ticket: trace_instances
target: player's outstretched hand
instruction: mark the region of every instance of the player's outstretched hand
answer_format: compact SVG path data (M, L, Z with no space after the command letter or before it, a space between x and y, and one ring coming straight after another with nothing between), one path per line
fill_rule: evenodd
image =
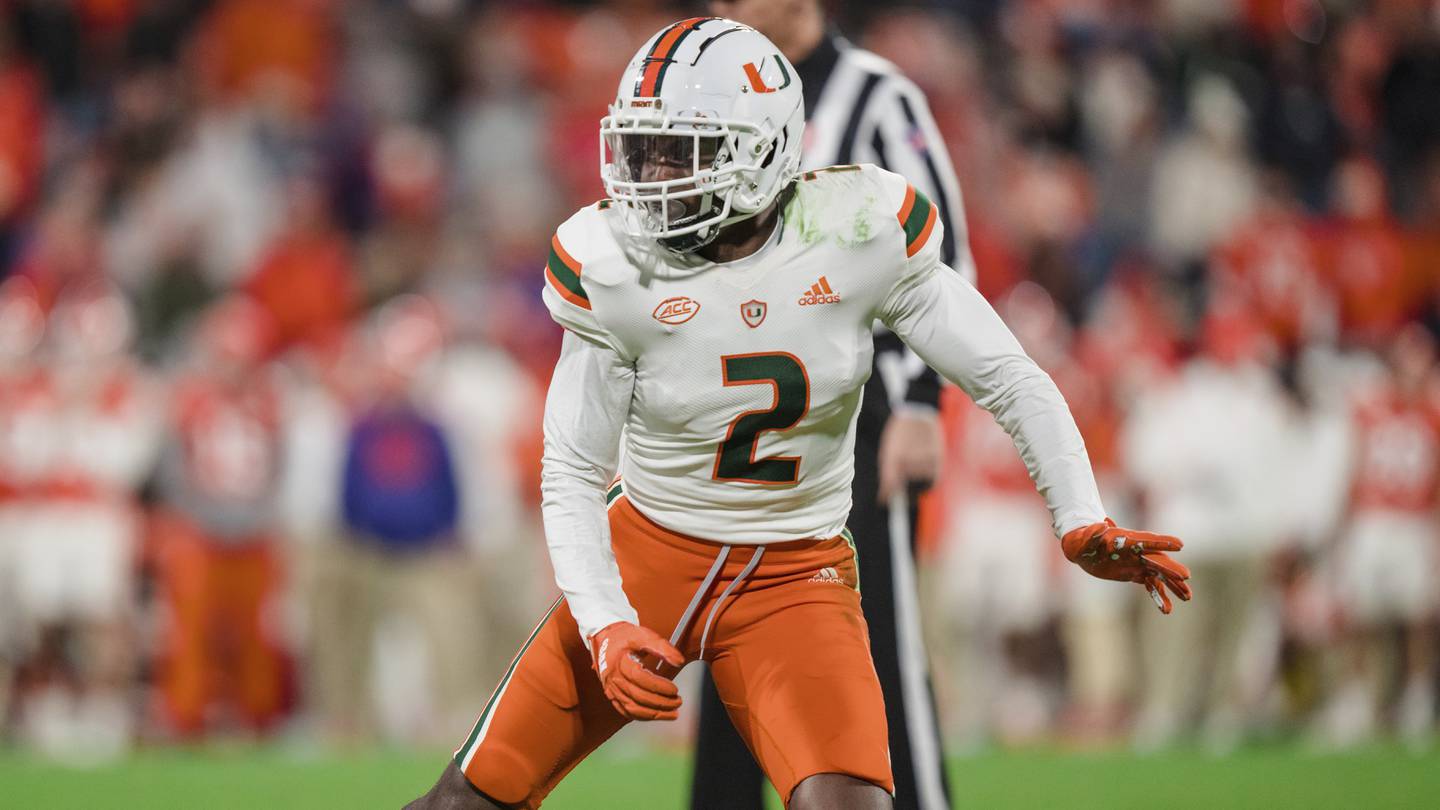
M1162 613L1169 614L1173 609L1167 590L1184 601L1190 600L1192 593L1187 581L1191 575L1188 568L1165 553L1179 551L1184 545L1177 537L1121 528L1108 518L1102 523L1096 523L1070 531L1062 539L1062 547L1067 558L1098 578L1143 584Z
M670 643L649 629L627 622L616 622L605 627L591 637L592 664L601 682L605 695L619 714L632 720L676 720L681 702L676 685L647 666L646 658L678 668L685 664L683 655Z

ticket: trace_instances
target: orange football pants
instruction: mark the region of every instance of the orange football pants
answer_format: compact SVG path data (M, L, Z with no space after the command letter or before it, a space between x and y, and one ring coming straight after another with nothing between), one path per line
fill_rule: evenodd
M642 516L622 493L611 502L609 516L613 546L626 591L642 625L668 637L689 613L676 643L688 661L707 660L730 717L785 802L800 781L819 773L843 773L893 790L883 698L869 651L868 631L861 611L854 548L847 536L730 548L727 558L716 564L725 546L670 532ZM563 598L556 601L514 659L454 760L473 785L487 796L510 807L535 808L575 765L628 722L610 706L592 669L590 653Z
M266 619L283 584L281 566L272 538L261 536L230 544L212 539L186 518L171 513L155 520L157 576L169 618L159 657L157 680L169 724L183 737L203 734L210 709L229 703L248 728L267 731L280 719L286 704L287 660L280 644L267 629Z

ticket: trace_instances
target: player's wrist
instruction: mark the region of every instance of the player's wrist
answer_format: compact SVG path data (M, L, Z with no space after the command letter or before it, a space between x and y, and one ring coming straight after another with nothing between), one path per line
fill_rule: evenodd
M579 634L588 646L591 640L600 633L612 630L615 625L625 624L639 625L638 615L625 597L600 600L577 600L567 594L566 598L578 626Z
M635 623L621 619L613 621L584 637L593 657L598 659L601 654L599 650L604 641L609 638L629 627L636 627Z
M1094 539L1102 535L1106 529L1115 524L1108 517L1102 520L1083 523L1064 531L1061 538L1061 545L1066 558L1073 562L1080 562L1080 556Z
M896 405L892 412L894 416L923 420L937 420L939 415L938 405L918 400L904 400Z

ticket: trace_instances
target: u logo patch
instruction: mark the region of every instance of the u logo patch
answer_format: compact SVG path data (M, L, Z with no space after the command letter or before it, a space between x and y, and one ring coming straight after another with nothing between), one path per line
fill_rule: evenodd
M767 85L761 74L765 59L761 59L759 65L755 63L746 63L743 67L752 89L758 93L771 93L789 86L792 80L783 60L777 53L773 58L783 80L777 88Z

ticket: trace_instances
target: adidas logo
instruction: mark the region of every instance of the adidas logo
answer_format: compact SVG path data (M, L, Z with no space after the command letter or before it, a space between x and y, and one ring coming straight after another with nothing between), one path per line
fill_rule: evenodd
M844 584L843 580L840 576L837 569L833 567L824 567L807 581L814 582Z
M840 303L842 297L832 289L826 277L822 275L816 283L797 300L800 306Z

